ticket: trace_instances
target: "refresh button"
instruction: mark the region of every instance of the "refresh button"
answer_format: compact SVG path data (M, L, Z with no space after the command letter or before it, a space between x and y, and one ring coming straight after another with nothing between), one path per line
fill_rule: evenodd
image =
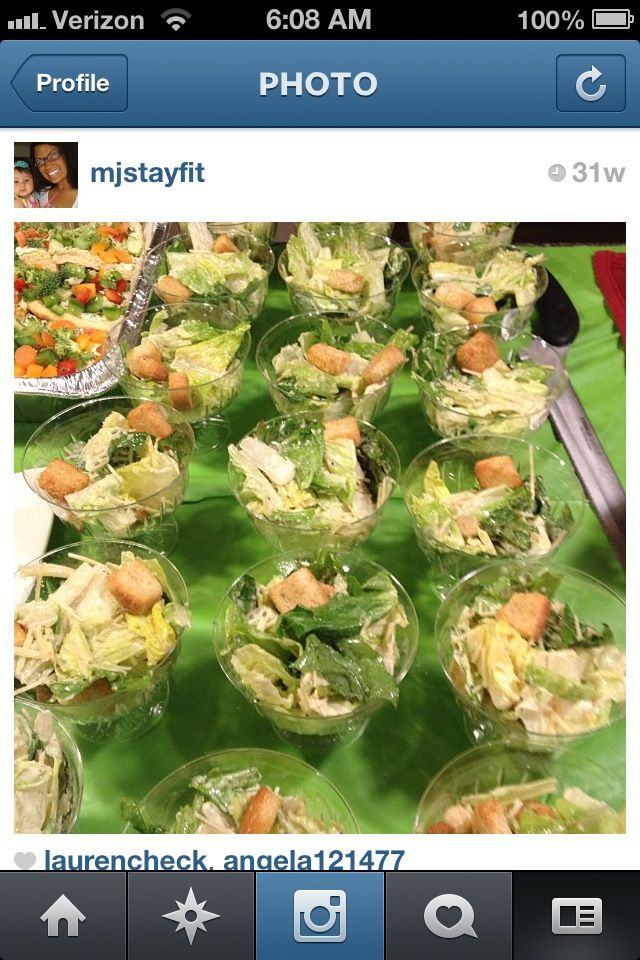
M558 111L569 112L618 112L626 109L626 59L623 55L587 54L577 55L561 55L556 58L556 103Z
M590 80L590 85L594 85L603 74L595 65L591 65L591 69L581 73L576 80L576 91L579 97L585 101L593 102L599 100L605 95L607 88L607 83L600 84L594 93L587 93L585 89L585 83Z

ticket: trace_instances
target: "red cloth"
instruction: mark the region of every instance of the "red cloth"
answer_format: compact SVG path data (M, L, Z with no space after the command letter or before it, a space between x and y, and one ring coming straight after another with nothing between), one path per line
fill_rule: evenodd
M608 251L597 251L593 258L595 278L612 313L616 324L621 334L622 341L626 344L626 254Z

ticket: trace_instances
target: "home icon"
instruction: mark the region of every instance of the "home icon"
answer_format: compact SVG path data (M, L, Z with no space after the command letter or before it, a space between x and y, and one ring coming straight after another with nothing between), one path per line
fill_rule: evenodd
M58 937L61 922L66 922L66 937L78 937L79 929L79 923L84 922L86 918L82 913L65 895L61 895L47 910L40 918L42 922L47 922L47 937Z

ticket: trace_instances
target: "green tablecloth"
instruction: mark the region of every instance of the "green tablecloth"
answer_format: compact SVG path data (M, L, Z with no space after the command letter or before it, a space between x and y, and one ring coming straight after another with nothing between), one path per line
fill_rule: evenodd
M125 794L140 798L160 779L185 762L211 751L240 746L259 746L292 752L223 676L212 649L212 622L220 599L233 578L270 552L228 490L226 478L227 452L219 451L193 463L186 500L179 510L180 541L171 557L188 584L194 624L184 637L169 708L163 722L143 738L129 744L97 745L80 742L85 766L85 794L78 829L82 833L120 832L119 799ZM399 489L384 511L380 525L362 550L397 576L413 598L420 620L420 649L412 670L402 684L399 708L381 708L359 741L314 762L339 787L352 807L362 832L409 832L421 793L432 776L449 760L470 746L457 703L439 668L434 649L433 625L437 602L428 582L426 558L417 547ZM592 247L557 247L545 249L547 265L566 289L580 312L581 333L569 352L568 365L572 381L621 479L625 474L625 411L624 350L592 275ZM403 467L434 439L427 429L411 379L405 372L395 384L392 399L378 424L397 445ZM559 553L558 558L599 578L623 594L624 576L590 508L577 532ZM267 391L251 359L247 365L242 393L228 412L234 441L240 438L260 420L275 414ZM620 723L592 737L579 749L620 775L624 768L624 726ZM254 344L270 325L292 313L287 293L274 275L266 309L254 328ZM417 297L409 284L402 294L391 323L405 326L417 317ZM33 429L33 424L16 424L17 455ZM72 534L55 522L51 546L74 540ZM548 424L536 434L537 441L559 450Z

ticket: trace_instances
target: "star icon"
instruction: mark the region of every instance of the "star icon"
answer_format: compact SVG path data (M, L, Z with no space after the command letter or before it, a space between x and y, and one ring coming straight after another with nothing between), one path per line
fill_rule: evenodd
M205 909L206 899L198 903L191 886L183 904L180 900L175 901L179 909L163 915L164 918L174 921L177 925L174 932L178 933L180 930L184 930L188 938L190 946L192 945L198 930L207 932L205 924L221 916Z

